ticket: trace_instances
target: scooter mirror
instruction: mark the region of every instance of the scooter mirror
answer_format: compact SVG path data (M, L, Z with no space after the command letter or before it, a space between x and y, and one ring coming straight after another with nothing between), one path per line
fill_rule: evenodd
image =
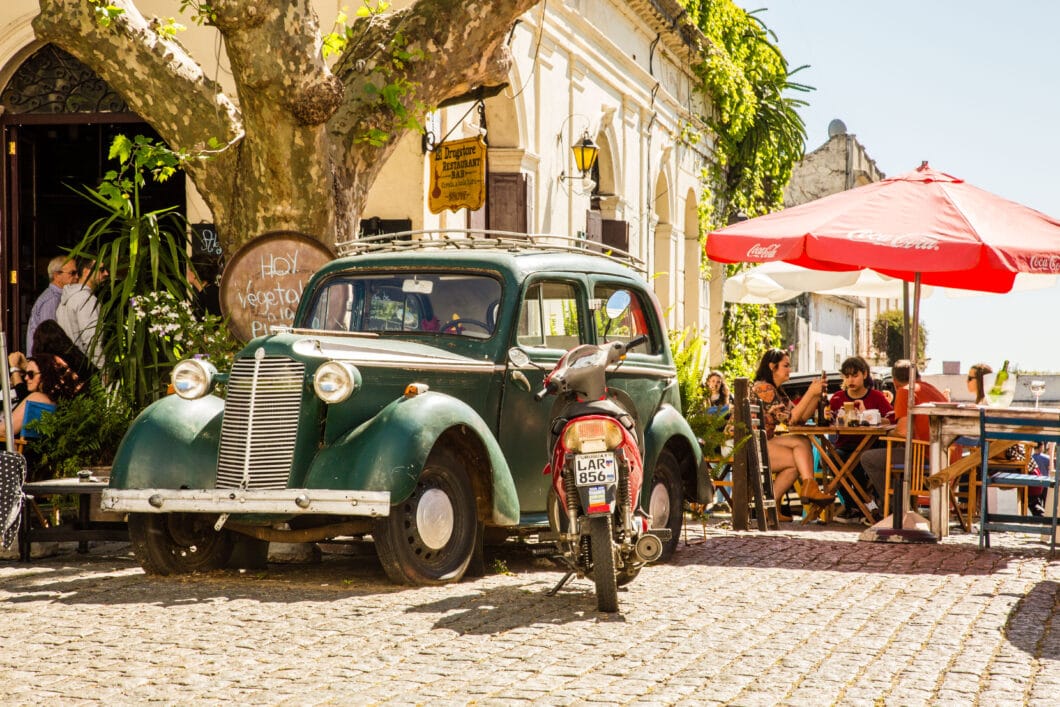
M518 347L513 347L508 350L508 361L515 366L520 367L526 366L530 363L530 359L527 353Z
M622 316L631 303L631 297L629 292L624 290L619 290L612 294L605 305L605 313L608 318L612 320L617 319Z

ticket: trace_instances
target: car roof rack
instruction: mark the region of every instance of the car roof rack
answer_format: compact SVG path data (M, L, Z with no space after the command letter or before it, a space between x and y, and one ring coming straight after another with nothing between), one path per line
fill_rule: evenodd
M337 243L336 248L340 256L374 253L392 253L431 249L481 249L504 250L515 253L528 252L567 252L604 257L634 269L642 274L646 273L646 266L644 261L628 252L579 237L574 237L552 234L530 234L515 232L474 229L424 229L398 232L360 238Z

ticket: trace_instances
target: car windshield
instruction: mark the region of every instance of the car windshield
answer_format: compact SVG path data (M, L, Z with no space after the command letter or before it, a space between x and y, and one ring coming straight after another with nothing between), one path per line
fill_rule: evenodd
M357 332L438 334L489 339L495 328L501 293L499 280L486 275L462 273L402 273L345 274L335 277L319 288L303 326L311 329Z

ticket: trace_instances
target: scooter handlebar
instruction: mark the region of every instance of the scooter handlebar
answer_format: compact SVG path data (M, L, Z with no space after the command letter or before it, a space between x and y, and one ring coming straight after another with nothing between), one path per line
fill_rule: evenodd
M535 393L533 397L536 402L539 402L545 398L549 394L556 391L556 386L554 382L550 381L547 385L537 392Z
M647 342L649 338L646 334L642 334L636 337L635 337L629 341L626 345L626 351L630 350Z

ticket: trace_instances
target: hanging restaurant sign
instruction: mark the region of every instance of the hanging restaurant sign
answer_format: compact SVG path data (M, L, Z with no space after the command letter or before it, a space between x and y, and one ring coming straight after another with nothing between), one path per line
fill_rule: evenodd
M431 163L429 202L429 208L432 213L438 214L447 209L453 211L464 208L474 211L482 207L485 197L486 146L481 137L476 137L459 140L443 142L436 146Z

